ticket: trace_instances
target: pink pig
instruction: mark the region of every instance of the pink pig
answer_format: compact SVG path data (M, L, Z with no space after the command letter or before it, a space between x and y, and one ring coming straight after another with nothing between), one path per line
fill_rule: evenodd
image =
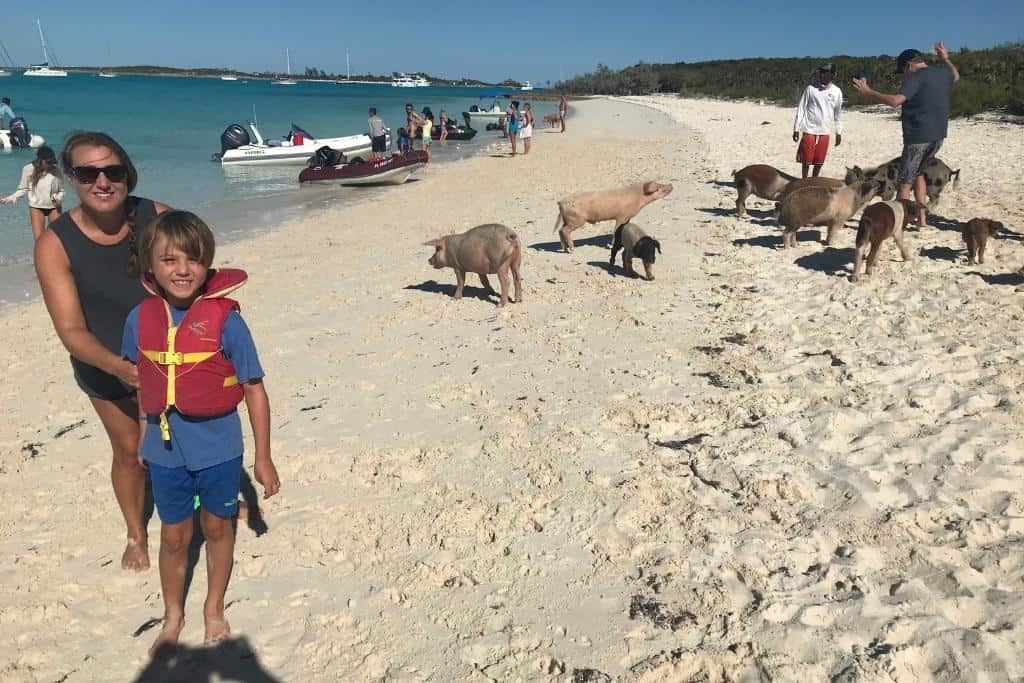
M497 273L500 282L501 294L499 306L505 306L509 299L509 271L514 281L515 293L514 303L522 302L521 282L519 269L521 261L521 244L515 231L501 224L485 224L473 228L462 234L454 234L428 241L425 245L435 247L435 251L428 261L435 269L451 267L456 271L457 285L454 297L461 300L467 271L478 274L482 284L489 295L496 293L489 283L487 275Z
M573 245L570 233L588 223L594 224L614 219L616 228L629 222L648 204L671 193L673 189L672 185L651 181L627 187L581 193L558 201L559 212L554 228L559 234L563 249L567 253L572 251Z

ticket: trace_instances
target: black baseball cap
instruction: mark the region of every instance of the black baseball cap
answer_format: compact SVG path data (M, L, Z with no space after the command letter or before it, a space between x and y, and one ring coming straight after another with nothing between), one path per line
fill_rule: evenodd
M913 62L922 57L921 53L915 49L907 49L902 51L896 59L896 74L904 74L908 65Z
M826 63L822 64L818 67L818 71L826 71L834 75L835 73L835 67L833 63Z

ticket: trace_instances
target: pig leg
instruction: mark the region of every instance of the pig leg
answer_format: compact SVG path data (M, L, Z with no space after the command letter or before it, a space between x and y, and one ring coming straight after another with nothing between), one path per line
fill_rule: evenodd
M912 259L912 255L905 245L903 229L898 225L897 228L894 232L893 238L899 250L904 262L908 262Z
M522 295L520 269L521 259L521 250L517 247L513 254L510 264L510 268L512 275L514 286L514 292L515 298L514 303L522 303Z
M623 262L623 266L625 270L630 277L635 277L636 275L632 265L633 258L624 249L622 258Z
M863 264L868 244L865 242L857 245L854 263L853 273L851 277L851 281L855 282L859 281L860 277L859 273Z
M465 284L465 280L466 272L459 269L455 269L456 276L457 280L457 285L456 290L454 296L455 299L461 299L463 295L463 289Z
M976 252L974 238L969 236L966 241L967 248L968 252L968 265L975 265L975 256Z
M488 279L487 274L481 273L480 272L479 276L481 283L485 290L488 295L493 295L497 293L492 287Z
M866 275L870 276L876 266L880 256L883 241L872 242L871 250L868 255L866 270Z
M979 264L984 264L984 255L987 242L983 239L979 241L978 250L978 255L977 259Z
M844 226L845 221L841 222L836 221L828 225L828 228L826 242L827 245L833 245L840 229Z
M738 196L736 202L737 215L740 217L744 217L746 213L745 203L751 192L751 189L748 182L744 180L737 181Z
M499 266L497 270L501 293L499 307L505 307L508 302L509 286L509 276L510 264L507 260Z

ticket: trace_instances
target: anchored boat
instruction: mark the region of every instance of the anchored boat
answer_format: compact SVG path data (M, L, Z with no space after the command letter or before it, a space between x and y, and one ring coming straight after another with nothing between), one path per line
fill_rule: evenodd
M427 163L428 157L426 152L415 150L402 155L396 155L386 158L364 161L358 158L343 164L307 167L300 172L299 181L303 183L325 183L349 186L372 185L395 185L404 183L413 173Z
M281 139L264 140L255 123L249 122L249 127L252 132L253 137L239 124L232 124L221 134L221 152L213 155L213 159L223 164L263 165L278 164L305 164L319 148L326 146L339 152L350 158L361 155L369 155L372 143L368 133L330 138L317 138L293 123L290 132Z

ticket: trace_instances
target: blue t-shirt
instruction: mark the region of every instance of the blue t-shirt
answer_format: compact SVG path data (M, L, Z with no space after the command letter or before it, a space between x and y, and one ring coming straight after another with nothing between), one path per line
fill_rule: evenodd
M169 443L162 440L159 424L159 416L147 416L141 453L144 460L165 467L185 467L191 471L201 470L241 456L243 452L243 442L240 418L236 409L222 416L200 418L184 416L172 408L167 414L171 437ZM232 361L240 384L260 378L264 375L250 331L237 311L231 311L222 329L221 344L225 356ZM137 364L138 350L138 324L139 308L137 305L127 316L122 343L122 355L132 362ZM170 307L174 324L178 325L188 310Z
M947 136L950 107L950 93L954 80L952 70L943 64L935 64L911 74L906 77L899 92L907 98L902 107L901 115L904 144L918 144L934 142L943 139Z

